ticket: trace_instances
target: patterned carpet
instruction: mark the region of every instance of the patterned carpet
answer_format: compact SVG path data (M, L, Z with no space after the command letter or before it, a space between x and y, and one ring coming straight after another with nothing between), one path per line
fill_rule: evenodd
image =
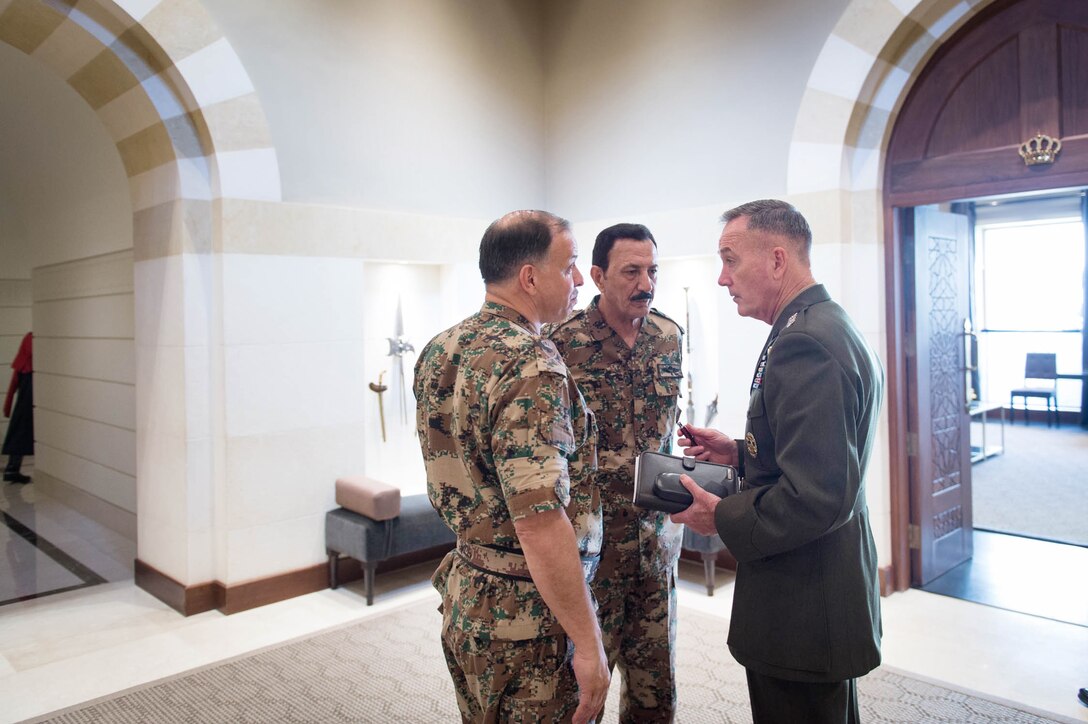
M1088 431L1069 425L1053 429L1037 422L1027 426L1020 421L1013 425L1006 423L1004 453L972 466L973 527L1084 546L1088 546L1088 489L1085 484L1088 467ZM996 430L989 433L997 438L998 434Z
M67 724L97 722L382 722L443 723L460 721L452 688L441 654L438 639L440 618L431 602L410 604L380 616L146 686L57 715L36 720ZM730 657L724 645L727 622L682 607L678 647L680 708L677 723L751 722L743 671ZM936 686L881 669L858 681L864 722L1042 722L1050 721L1003 705ZM617 686L613 685L604 722L617 721Z

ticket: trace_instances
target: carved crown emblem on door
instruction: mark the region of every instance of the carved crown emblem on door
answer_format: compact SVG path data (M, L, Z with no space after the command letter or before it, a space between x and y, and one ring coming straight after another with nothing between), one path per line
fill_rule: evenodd
M1060 140L1037 132L1035 137L1024 142L1019 148L1019 153L1027 166L1054 163L1062 145Z

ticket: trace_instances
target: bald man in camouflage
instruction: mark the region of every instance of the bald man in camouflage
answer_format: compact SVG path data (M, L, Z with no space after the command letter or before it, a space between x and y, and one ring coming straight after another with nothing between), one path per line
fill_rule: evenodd
M480 267L487 293L481 310L433 339L421 353L415 369L414 393L418 402L417 428L427 472L428 496L441 517L457 535L456 549L446 556L431 580L442 595L443 648L464 722L589 722L603 706L610 678L588 582L599 560L601 540L600 499L590 477L596 462L596 430L592 416L554 345L541 335L542 323L563 320L573 308L582 278L576 266L577 248L567 221L546 212L524 211L506 215L487 228L480 245Z
M682 528L663 513L636 508L632 502L635 457L644 450L671 452L673 429L679 414L677 402L681 379L681 327L651 307L657 274L656 242L647 227L636 224L619 224L603 230L595 240L591 275L600 293L589 305L550 333L597 419L599 432L597 483L601 490L605 532L601 564L592 585L610 668L618 667L622 674L620 722L669 722L675 716L676 694L674 657L676 622L674 572L681 545Z

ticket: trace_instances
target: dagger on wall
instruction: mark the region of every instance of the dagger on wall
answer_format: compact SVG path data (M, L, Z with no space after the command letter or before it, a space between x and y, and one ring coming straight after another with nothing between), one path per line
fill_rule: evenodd
M384 416L383 393L388 390L387 386L382 384L382 378L385 373L384 369L379 375L377 383L370 382L368 387L378 395L379 415L383 442L386 442L386 428Z

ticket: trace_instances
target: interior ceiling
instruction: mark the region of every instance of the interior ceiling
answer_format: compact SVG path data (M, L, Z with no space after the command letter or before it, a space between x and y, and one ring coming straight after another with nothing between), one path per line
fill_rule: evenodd
M65 108L86 105L70 87L37 60L4 43L0 43L0 97L5 100L0 106L0 221L5 235L0 238L6 243L13 238L21 238L28 222L23 216L35 204L27 203L37 190L49 187L49 179L63 172L65 160L49 152L54 134L72 132L75 124L84 124L86 113L62 113Z
M22 53L0 42L0 97L6 100L0 104L0 244L8 243L12 238L22 238L25 225L20 213L22 205L17 202L20 191L20 179L33 169L24 169L25 162L20 150L36 140L29 137L24 118L36 103L36 92L30 92L31 98L26 98L26 84L23 77L26 72L26 66L35 62Z
M0 43L0 153L0 245L19 244L32 238L36 219L43 214L58 212L75 204L93 202L88 196L96 178L101 185L115 182L121 162L113 142L97 115L67 83L41 62L4 43ZM11 258L13 249L4 249L6 260ZM16 258L27 257L15 251ZM80 152L90 148L95 152Z

